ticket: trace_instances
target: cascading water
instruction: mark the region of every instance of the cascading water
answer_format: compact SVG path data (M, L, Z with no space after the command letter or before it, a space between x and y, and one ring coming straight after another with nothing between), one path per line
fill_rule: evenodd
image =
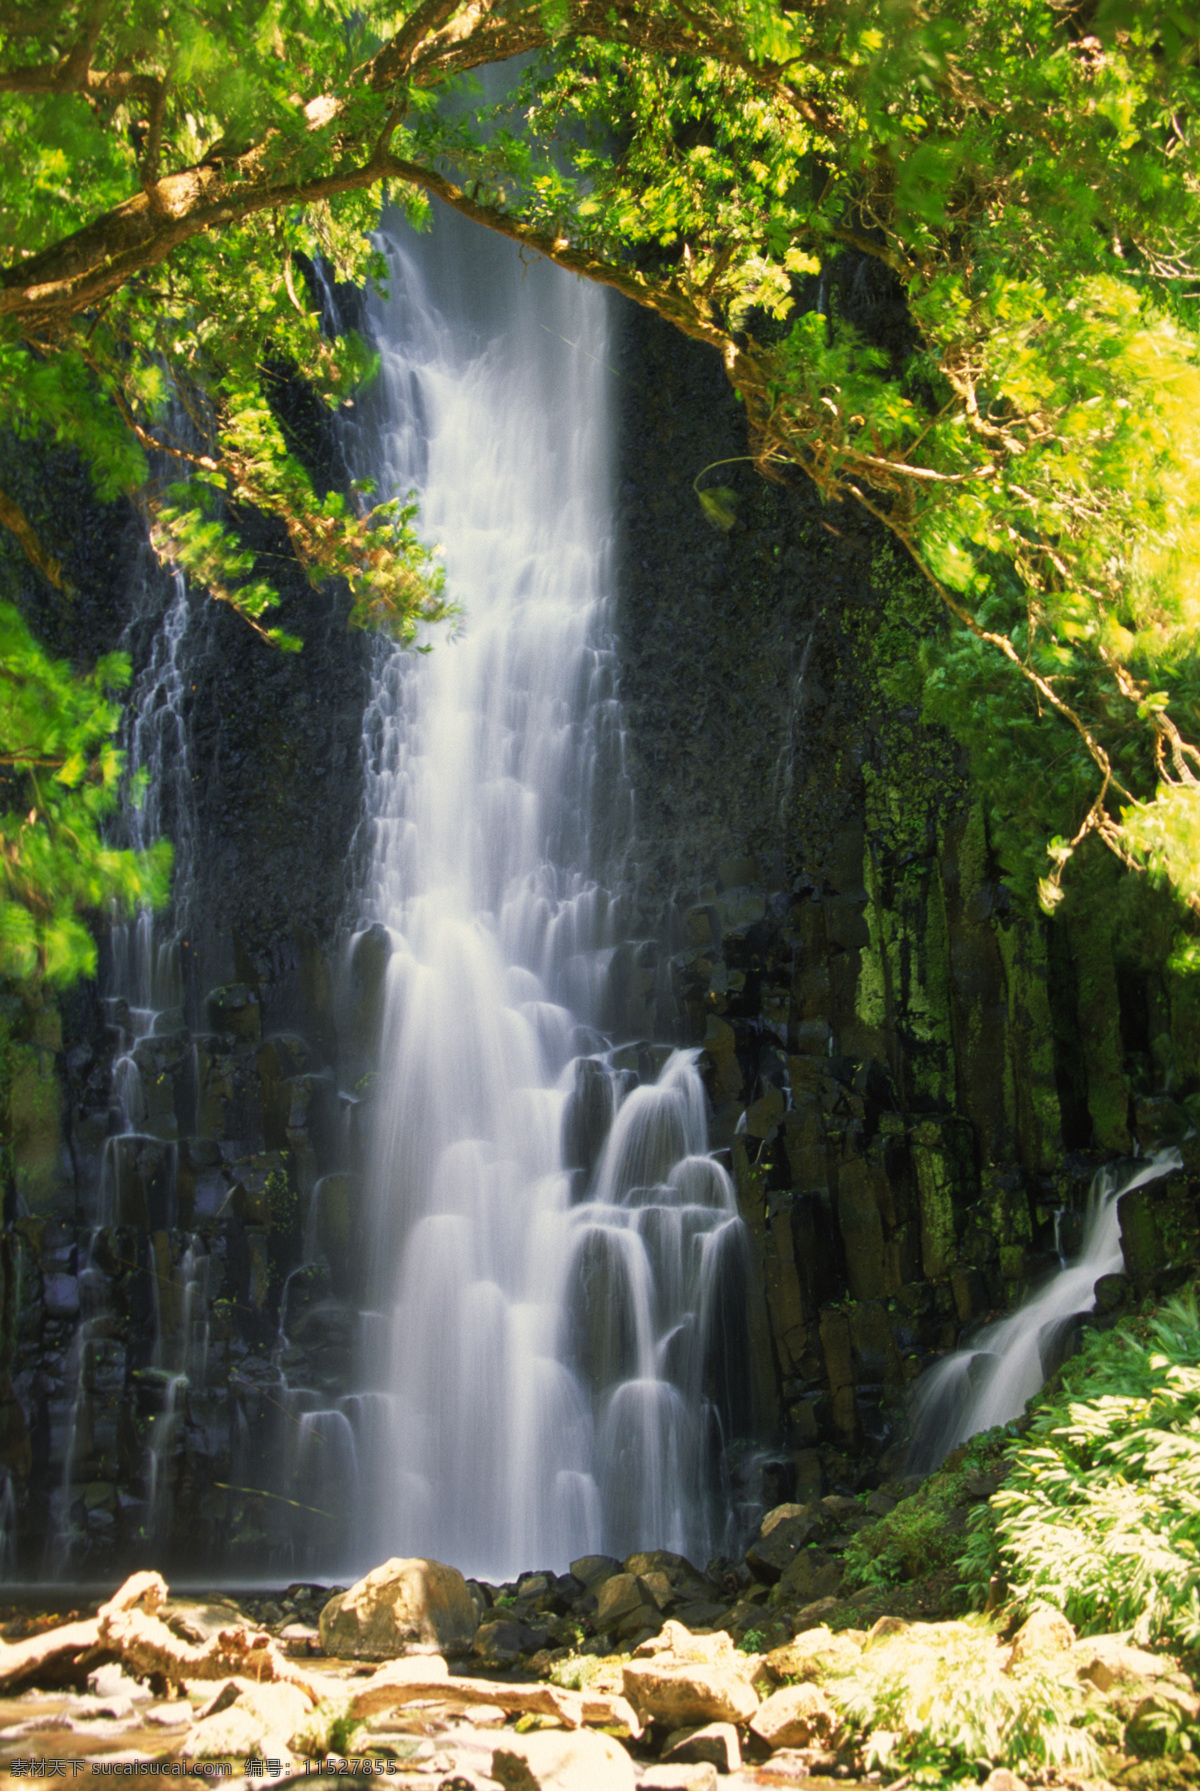
M107 938L106 1009L116 1043L109 1100L108 1131L93 1178L96 1204L78 1272L80 1319L66 1365L72 1393L62 1452L62 1481L53 1501L53 1564L60 1569L86 1544L98 1513L82 1509L82 1484L96 1479L96 1464L115 1455L115 1426L95 1419L96 1402L125 1375L124 1353L107 1340L112 1327L108 1275L96 1262L97 1243L106 1230L139 1216L163 1238L174 1217L177 1139L194 1130L195 1050L185 1025L178 945L188 925L189 863L194 831L184 707L186 639L194 623L194 605L181 573L164 578L145 547L134 562L129 585L130 617L121 642L140 667L128 707L122 741L129 777L145 784L140 800L122 810L123 843L143 849L165 834L175 843L173 906L167 918L143 910L111 928ZM191 1237L178 1264L148 1242L145 1261L155 1312L153 1362L143 1384L149 1440L144 1462L148 1535L159 1541L166 1525L165 1465L179 1429L187 1390L205 1379L207 1258L198 1238Z
M384 365L377 475L386 491L420 489L424 531L443 543L450 586L465 608L463 631L427 656L381 653L366 728L371 853L365 916L391 942L369 1154L369 1241L377 1322L367 1391L342 1404L355 1429L361 1505L354 1555L364 1562L395 1552L429 1554L491 1578L598 1549L672 1547L703 1562L720 1536L718 1467L723 1426L745 1419L737 1289L745 1245L728 1175L706 1155L704 1096L692 1053L659 1051L657 1080L644 1083L600 1032L621 1025L608 988L616 918L597 874L631 822L607 621L609 598L606 304L601 293L441 215L431 241L393 248L393 298L376 319Z
M1016 1418L1039 1390L1061 1354L1063 1334L1072 1321L1094 1309L1094 1286L1102 1276L1123 1270L1118 1203L1123 1194L1179 1169L1183 1160L1176 1149L1168 1149L1147 1160L1103 1166L1095 1175L1089 1193L1080 1251L1014 1313L976 1333L969 1346L958 1349L923 1375L915 1391L909 1465L914 1472L931 1472L953 1448L977 1433Z

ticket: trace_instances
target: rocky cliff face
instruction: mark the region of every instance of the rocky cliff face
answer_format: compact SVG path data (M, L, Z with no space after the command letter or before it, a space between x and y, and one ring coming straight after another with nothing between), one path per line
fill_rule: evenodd
M1181 1099L1200 1085L1200 1004L1131 942L1119 901L1091 898L1052 926L1014 903L954 743L921 722L907 674L921 632L877 532L799 488L767 486L736 460L707 476L736 491L736 526L723 535L706 523L691 482L708 463L745 454L744 428L715 358L632 311L618 333L619 635L636 832L623 862L630 941L614 958L614 998L637 1036L702 1044L715 1145L728 1154L756 1261L751 1312L757 1430L769 1451L769 1493L807 1497L864 1485L902 1446L906 1392L918 1369L1052 1265L1058 1212L1078 1209L1097 1158L1187 1130ZM358 1181L386 949L368 932L348 960L339 941L360 799L359 738L369 650L336 607L293 584L282 621L308 642L295 659L262 648L232 616L209 617L187 681L196 927L181 958L181 1000L143 1037L128 1009L85 988L56 1008L5 996L4 1102L14 1162L1 1253L0 1480L11 1565L33 1572L154 1556L202 1572L316 1568L338 1538L344 1436L330 1416L353 1383L363 1302ZM1195 1247L1194 1185L1186 1173L1131 1197L1124 1217L1131 1287L1159 1284ZM113 1137L113 1063L124 1054L135 1068L141 1106L134 1134ZM112 554L105 589L88 602L113 634ZM131 644L144 655L155 624L149 612Z
M1015 901L989 843L984 811L953 741L920 719L912 668L924 625L880 530L800 486L770 487L737 462L707 475L737 491L735 527L722 536L705 521L691 483L708 463L746 452L740 414L714 358L640 314L621 336L620 635L638 835L630 852L641 926L667 945L646 1001L658 1024L704 1046L715 1143L727 1149L757 1256L759 1303L751 1314L761 1399L785 1445L779 1467L806 1493L856 1483L881 1455L901 1453L907 1388L921 1367L1056 1266L1056 1215L1080 1212L1094 1165L1105 1156L1182 1138L1191 1124L1180 1100L1200 1086L1200 1009L1192 985L1163 971L1151 901L1137 926L1113 887L1083 892L1054 925ZM1122 1209L1126 1260L1141 1289L1181 1269L1196 1247L1196 1183L1187 1173L1127 1197Z

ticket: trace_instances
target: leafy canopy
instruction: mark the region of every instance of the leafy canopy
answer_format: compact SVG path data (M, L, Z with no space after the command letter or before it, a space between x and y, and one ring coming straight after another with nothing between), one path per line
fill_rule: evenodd
M445 597L407 509L322 491L289 449L269 400L267 367L295 365L331 406L350 401L369 364L354 338L323 335L310 268L322 262L355 282L383 276L369 237L383 186L421 222L431 195L578 273L611 286L717 350L745 405L755 459L774 478L811 477L829 501L861 504L888 528L957 624L930 675L931 693L989 770L1038 743L1050 797L1034 810L997 774L992 801L1022 843L1046 908L1061 900L1064 868L1089 835L1171 885L1184 909L1200 913L1196 631L1200 618L1200 371L1196 335L1200 85L1197 17L1181 0L558 0L442 0L342 9L301 0L268 4L84 0L53 10L5 0L0 15L0 419L22 438L67 444L85 459L100 491L142 493L157 547L270 635L271 579L238 538L239 509L276 514L312 578L346 578L360 617L410 638L419 620L444 614ZM522 56L517 89L493 107L464 92L474 67ZM13 501L0 492L0 517L52 582L62 574ZM733 522L723 488L705 506L719 527Z

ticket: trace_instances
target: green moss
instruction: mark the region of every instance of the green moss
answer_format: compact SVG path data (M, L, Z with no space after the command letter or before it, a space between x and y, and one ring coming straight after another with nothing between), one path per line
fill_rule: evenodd
M957 1163L953 1160L936 1125L924 1122L915 1127L912 1157L917 1177L921 1232L922 1265L925 1276L931 1280L940 1278L948 1272L953 1257L955 1244L954 1199L959 1180Z
M1066 919L1068 939L1076 970L1079 1037L1087 1078L1087 1101L1097 1145L1104 1149L1129 1150L1131 1141L1129 1127L1129 1085L1123 1069L1119 1005L1112 948L1112 911L1106 902L1094 899L1076 907Z
M31 1210L45 1210L52 1198L55 1172L61 1143L60 1096L53 1053L35 1045L12 1042L8 1051L9 1133L18 1192Z
M1042 921L1035 915L1025 921L998 927L996 932L1005 978L1007 998L1007 1054L1004 1071L1015 1120L1018 1154L1024 1167L1034 1173L1046 1173L1054 1167L1060 1150L1062 1119L1055 1077L1053 1030L1047 983L1047 957Z
M863 877L869 900L865 911L870 943L861 951L860 968L855 997L855 1007L858 1018L868 1027L882 1031L888 1024L889 1012L885 933L887 916L881 901L880 882L870 846L864 852Z

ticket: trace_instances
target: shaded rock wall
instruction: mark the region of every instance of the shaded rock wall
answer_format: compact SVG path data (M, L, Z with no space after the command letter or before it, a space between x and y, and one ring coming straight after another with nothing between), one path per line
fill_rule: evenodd
M1181 1137L1191 1122L1180 1101L1200 1089L1199 1008L1193 986L1163 971L1170 915L1100 877L1053 925L1015 901L989 843L984 811L955 742L920 719L919 639L935 622L876 526L800 485L769 486L736 462L706 476L737 491L737 524L723 536L705 521L691 483L709 462L745 453L744 423L716 358L642 313L626 319L621 338L620 639L638 832L630 854L638 925L666 943L647 1011L659 1028L703 1046L716 1143L727 1148L756 1252L759 1300L750 1317L767 1428L785 1441L782 1468L804 1492L869 1478L880 1455L902 1456L906 1389L922 1367L1054 1267L1056 1215L1081 1208L1094 1164L1106 1155ZM1131 1197L1126 1239L1142 1292L1179 1272L1196 1249L1196 1184L1184 1176Z

